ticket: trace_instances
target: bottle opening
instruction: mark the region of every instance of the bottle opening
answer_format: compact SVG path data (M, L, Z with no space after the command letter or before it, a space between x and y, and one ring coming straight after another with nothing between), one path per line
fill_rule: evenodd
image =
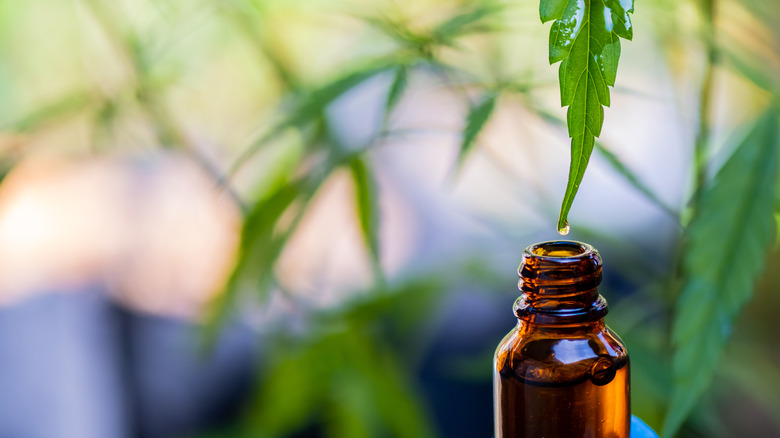
M534 255L546 257L551 257L566 258L578 256L588 252L589 248L582 244L577 242L567 241L556 241L554 242L546 242L537 244L532 247L531 251Z

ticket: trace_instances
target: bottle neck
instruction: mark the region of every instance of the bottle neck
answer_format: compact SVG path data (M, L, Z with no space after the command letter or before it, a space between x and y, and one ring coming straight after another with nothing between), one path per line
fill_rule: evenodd
M603 318L593 321L581 322L568 324L564 323L544 324L543 323L531 322L526 319L518 319L518 329L521 334L524 334L533 332L539 334L548 333L558 335L565 335L570 334L575 335L579 335L585 332L590 332L597 333L601 332L605 329L606 325Z
M563 325L601 321L608 311L606 300L599 295L597 288L601 281L602 263L599 255L595 248L584 243L565 241L541 243L527 247L523 254L523 260L518 270L520 278L518 285L523 293L515 303L514 310L518 318L529 323Z

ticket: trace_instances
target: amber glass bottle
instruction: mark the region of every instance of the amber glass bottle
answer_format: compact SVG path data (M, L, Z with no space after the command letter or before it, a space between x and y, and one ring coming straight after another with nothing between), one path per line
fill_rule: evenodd
M591 245L570 241L538 243L525 249L519 270L521 295L513 307L519 323L503 340L496 351L494 368L495 438L628 438L630 425L629 360L625 346L616 334L606 327L603 318L607 312L607 302L598 294L597 287L601 281L602 263L598 253Z

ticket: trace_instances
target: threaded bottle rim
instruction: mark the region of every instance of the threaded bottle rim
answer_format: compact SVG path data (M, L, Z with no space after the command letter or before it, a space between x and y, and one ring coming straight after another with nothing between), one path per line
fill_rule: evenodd
M598 294L597 287L601 282L602 274L602 262L598 251L590 245L575 241L549 241L531 245L524 250L522 262L518 270L520 278L518 286L523 293L514 306L515 314L520 318L526 318L539 323L570 323L599 320L607 313L607 302Z
M524 250L522 262L518 270L520 278L519 288L526 293L536 291L540 288L548 289L562 287L569 289L573 287L579 290L596 287L601 283L602 260L598 252L592 245L575 241L549 241L531 245Z

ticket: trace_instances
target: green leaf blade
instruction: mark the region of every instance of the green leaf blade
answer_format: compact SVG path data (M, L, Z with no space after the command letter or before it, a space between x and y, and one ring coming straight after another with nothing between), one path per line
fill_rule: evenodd
M467 117L466 124L460 148L458 161L461 163L465 157L471 150L478 136L494 111L498 94L492 92L484 96L480 103L471 108Z
M620 40L617 34L610 32L609 35L609 39L604 46L602 52L595 56L596 61L603 76L608 86L615 86L619 59L621 52Z
M568 63L568 60L563 60L559 67L559 79L561 94L561 105L562 107L571 105L574 97L574 93L576 86L576 82L572 82L566 78L568 71L567 67Z
M597 63L595 58L588 59L589 65L588 70L595 90L597 95L597 101L603 106L610 107L610 93L607 84Z
M215 340L223 322L232 309L230 307L245 285L251 284L261 300L267 299L276 262L295 227L293 224L280 232L277 228L278 222L296 201L306 201L314 192L307 192L300 180L295 182L284 182L270 191L267 195L256 202L244 221L239 242L238 259L223 290L209 310L207 317L207 328L204 341L207 346Z
M562 13L553 24L550 31L549 60L551 64L560 61L559 76L562 106L568 106L567 115L568 134L571 138L571 155L570 172L558 222L558 230L564 230L568 224L567 218L587 166L596 138L600 136L603 125L604 107L610 106L611 100L609 87L615 84L620 51L619 35L630 39L633 34L628 32L631 28L628 14L633 11L633 0L569 0ZM561 3L542 0L540 4L540 13L543 21L560 11ZM606 1L612 7L605 6Z
M736 317L753 294L753 283L761 270L775 231L774 216L774 204L778 174L778 126L776 116L770 110L755 125L717 175L713 183L702 195L699 209L686 230L686 250L682 263L684 281L678 301L678 313L674 319L673 340L675 350L673 361L673 372L675 387L664 427L664 437L673 436L689 414L715 374Z
M543 23L550 21L559 19L563 14L565 10L569 0L540 0L540 17Z
M346 74L337 78L333 81L313 90L303 99L297 103L286 120L283 123L287 126L298 126L308 123L318 117L327 106L346 93L375 75L394 67L394 60L381 60Z
M431 35L431 39L439 44L448 45L452 45L456 38L472 33L477 33L492 30L491 26L484 22L489 18L504 9L504 6L499 2L488 0L489 1L477 2L472 6L466 7L462 9L457 13L438 25L433 31Z
M572 158L569 173L570 177L568 181L564 198L562 202L561 212L558 221L558 229L562 230L568 227L567 215L580 186L582 179L595 143L595 137L591 134L587 132L581 135L572 138Z
M390 58L375 60L338 77L332 81L325 84L306 93L301 93L300 97L284 117L272 126L258 139L249 146L233 164L229 173L233 174L264 146L269 143L290 128L297 128L301 129L315 122L323 113L329 105L339 98L374 76L398 66L398 59Z
M634 11L633 0L604 0L605 8L605 20L607 21L608 29L613 31L618 35L631 41L633 37L633 29L629 14Z
M580 32L585 18L586 6L590 0L570 0L562 16L553 23L550 33L549 50L549 61L551 65L568 57L574 43L575 39Z
M385 104L385 118L387 119L396 107L402 96L408 84L408 68L404 63L395 68L394 77L388 92Z
M372 174L371 169L362 157L358 157L350 162L350 168L352 177L355 187L356 205L363 238L371 258L373 266L378 269L380 265L380 255L378 235L379 211L377 199L377 188L375 180Z

